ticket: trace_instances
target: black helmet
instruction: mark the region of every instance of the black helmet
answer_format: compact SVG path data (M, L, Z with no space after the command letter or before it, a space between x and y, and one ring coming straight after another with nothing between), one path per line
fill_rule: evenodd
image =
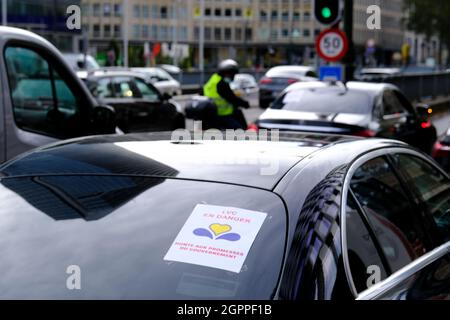
M227 60L222 61L219 65L218 69L219 73L227 73L229 72L235 74L239 73L239 64L235 61L231 59L227 59Z

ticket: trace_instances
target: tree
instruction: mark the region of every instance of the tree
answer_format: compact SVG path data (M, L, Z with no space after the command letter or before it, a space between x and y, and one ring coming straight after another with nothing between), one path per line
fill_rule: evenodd
M441 53L442 45L444 45L448 48L450 48L450 1L434 0L404 0L404 3L407 14L406 25L409 30L419 33L424 34L428 39L433 36L437 36L439 40L440 44L439 52ZM441 54L439 54L439 61L441 58Z

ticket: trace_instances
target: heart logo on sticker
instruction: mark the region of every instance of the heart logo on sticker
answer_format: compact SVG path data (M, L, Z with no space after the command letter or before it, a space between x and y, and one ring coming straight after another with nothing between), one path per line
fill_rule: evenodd
M217 224L212 224L209 226L209 230L204 228L198 228L193 231L194 235L201 237L206 237L215 240L240 241L241 237L239 234L235 233L228 233L232 230L232 226L226 225L215 223Z
M217 224L211 224L209 228L213 231L216 237L220 235L228 232L232 230L231 226L227 225Z

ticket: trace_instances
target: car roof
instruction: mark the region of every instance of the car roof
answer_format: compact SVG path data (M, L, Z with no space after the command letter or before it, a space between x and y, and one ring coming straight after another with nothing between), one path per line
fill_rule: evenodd
M61 54L65 57L69 58L84 59L85 55L82 53L66 53L64 52ZM86 57L89 58L94 58L91 55L87 54L86 53Z
M164 69L159 67L134 67L129 69L132 71L142 73L161 73L165 75L169 75L170 77L170 73Z
M180 67L172 65L166 64L159 64L155 67L157 67L164 70L165 71L172 74L178 74L182 73L182 69Z
M162 134L148 134L120 135L74 139L34 150L0 167L0 176L7 177L50 175L121 175L163 177L177 179L207 181L246 186L268 190L272 190L285 175L290 170L303 159L324 148L359 139L352 137L299 133L280 133L280 142L252 141L211 141L201 140L171 141L171 132ZM275 172L269 171L276 168Z
M286 88L284 92L289 92L301 90L310 90L319 89L322 91L327 89L334 90L339 87L343 90L349 90L362 91L367 93L373 96L380 94L383 90L390 89L398 89L397 87L391 84L387 83L378 83L360 82L354 81L348 82L344 85L342 82L338 82L314 81L308 82L298 82L293 84Z
M282 75L288 76L292 75L293 76L297 75L302 74L302 76L306 76L306 73L312 71L314 72L316 70L312 67L306 66L279 66L271 68L267 71L266 76L273 76Z
M389 83L377 83L365 82L355 81L351 81L346 83L347 88L355 90L357 90L375 93L377 94L387 89L398 90L398 87Z
M284 90L287 92L301 90L324 88L329 87L331 84L327 82L321 81L308 81L306 82L297 82L289 86Z
M146 76L139 72L134 71L124 70L116 69L118 70L98 69L100 70L95 70L88 72L78 72L77 75L81 78L85 78L90 79L94 78L115 77L119 77L121 76L126 77L130 77L139 78L143 80L146 80Z
M42 37L30 31L24 29L12 27L4 26L0 26L0 36L9 38L14 37L24 37L31 38L36 41L38 41L42 43L44 43L53 47L53 46L49 41Z
M166 72L166 71L160 68L154 67L134 67L129 70L141 72L157 72L161 71Z
M247 79L254 80L256 81L254 76L250 74L246 73L240 73L235 76L235 80L240 78L241 79Z
M270 69L269 71L290 71L299 72L304 71L302 72L313 71L314 69L315 68L308 66L302 66L290 65L287 65L283 66L277 66Z

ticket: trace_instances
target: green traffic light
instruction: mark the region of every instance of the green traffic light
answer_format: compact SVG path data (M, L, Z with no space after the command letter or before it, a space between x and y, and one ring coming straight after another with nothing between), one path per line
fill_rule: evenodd
M324 7L322 10L322 16L327 19L331 17L332 13L329 7Z

